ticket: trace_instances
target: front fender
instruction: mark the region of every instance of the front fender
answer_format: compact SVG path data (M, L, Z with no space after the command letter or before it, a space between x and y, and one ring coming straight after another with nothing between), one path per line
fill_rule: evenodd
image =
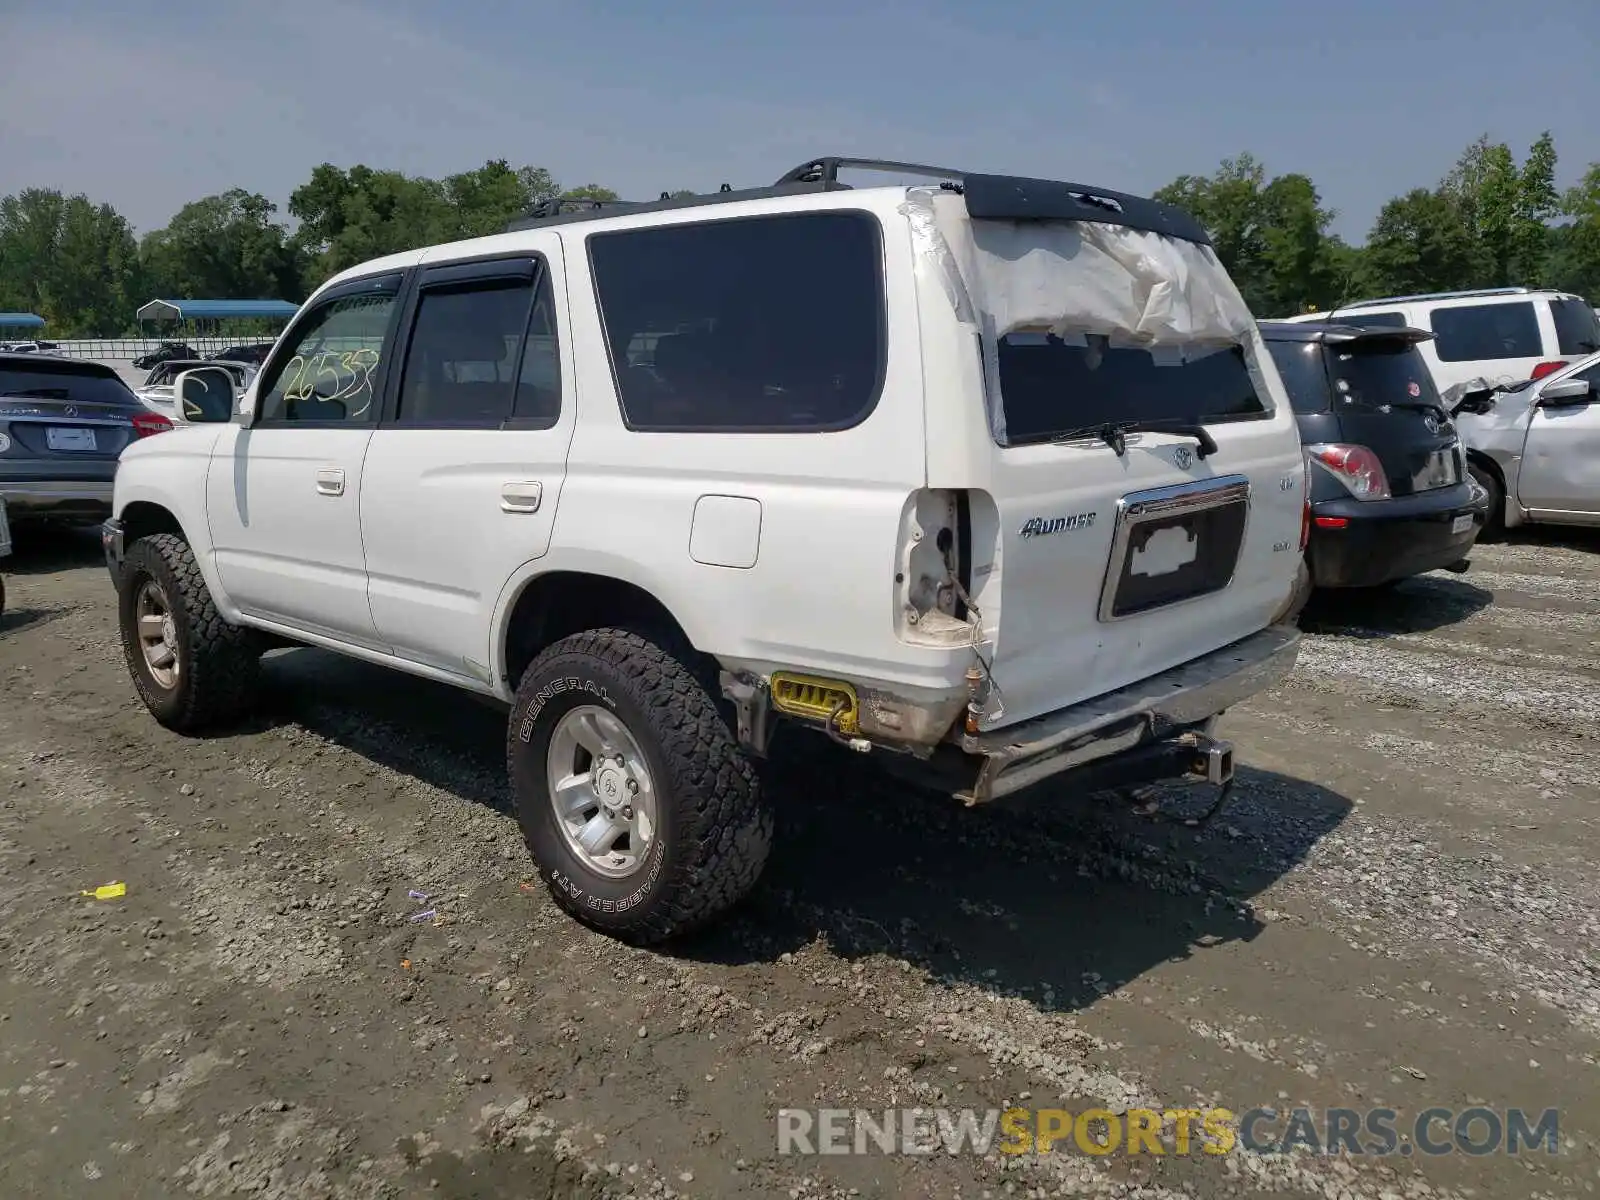
M217 427L187 426L156 435L125 448L119 461L113 485L113 517L125 521L132 506L148 503L168 512L178 524L191 549L218 611L228 621L237 621L239 613L225 592L215 566L207 516L206 484L212 450L221 432Z

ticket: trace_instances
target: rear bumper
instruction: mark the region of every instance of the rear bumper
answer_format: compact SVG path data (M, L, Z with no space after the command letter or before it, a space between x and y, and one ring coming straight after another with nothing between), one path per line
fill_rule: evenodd
M88 519L110 513L110 495L117 473L117 458L104 462L84 462L60 469L44 466L38 462L0 462L0 496L11 511L11 518L44 517L82 515Z
M1308 552L1314 583L1319 588L1371 587L1449 566L1464 559L1482 529L1487 514L1484 497L1466 483L1422 494L1385 501L1361 501L1350 498L1315 503ZM1319 518L1346 522L1337 528L1318 524ZM1458 531L1455 524L1470 517L1470 524Z
M1117 691L1002 730L960 737L958 745L978 771L970 787L956 794L967 805L988 802L1055 776L1080 783L1091 790L1192 774L1223 783L1232 770L1230 749L1205 737L1204 728L1225 709L1281 682L1291 671L1298 656L1300 633L1288 625L1274 625L1238 642Z

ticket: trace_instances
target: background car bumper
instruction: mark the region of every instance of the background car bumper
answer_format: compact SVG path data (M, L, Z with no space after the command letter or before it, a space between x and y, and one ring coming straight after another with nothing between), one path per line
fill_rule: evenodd
M1351 498L1314 503L1308 554L1315 586L1322 588L1374 586L1456 564L1465 557L1483 527L1486 514L1482 499L1467 483L1388 501L1362 501ZM1460 517L1471 517L1471 525L1457 533L1453 528ZM1346 522L1342 527L1329 527L1318 522L1319 518Z
M0 474L0 498L5 499L13 521L47 517L80 518L86 520L99 519L110 512L113 498L113 482L108 473L106 478L38 479L18 478Z

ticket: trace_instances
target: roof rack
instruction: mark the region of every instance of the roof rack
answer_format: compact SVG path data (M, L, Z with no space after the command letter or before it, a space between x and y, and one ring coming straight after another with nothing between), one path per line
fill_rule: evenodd
M942 189L964 194L967 213L975 220L1036 221L1088 221L1152 232L1208 246L1211 241L1203 225L1186 210L1149 198L1069 182L977 173L928 165L876 159L827 156L807 161L785 173L771 187L737 190L724 183L717 193L673 198L665 191L657 201L548 200L503 227L505 232L622 214L641 214L707 205L851 189L837 178L842 168L937 178Z
M595 200L577 198L545 200L521 216L508 222L502 232L512 232L525 229L627 214L648 213L723 203L846 188L844 184L790 184L774 187L736 190L724 182L717 192L676 197L664 190L655 201Z
M1517 295L1522 295L1545 290L1519 286L1449 291L1390 296L1350 302L1339 306L1338 310L1380 304Z
M837 185L839 169L871 170L882 173L909 174L959 181L970 172L928 165L873 159L861 159L835 156L816 159L799 165L780 177L774 185L779 187L800 183Z

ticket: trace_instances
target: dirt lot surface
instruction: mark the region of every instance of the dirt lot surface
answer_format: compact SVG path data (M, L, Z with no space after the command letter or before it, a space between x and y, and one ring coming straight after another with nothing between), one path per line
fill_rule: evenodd
M1415 579L1391 595L1320 606L1293 680L1224 718L1243 765L1233 805L1202 834L1069 794L970 813L885 782L866 762L805 742L775 767L781 841L758 895L719 929L664 953L626 949L571 922L534 885L505 792L501 715L461 694L306 650L272 655L261 719L230 736L190 741L162 731L136 702L117 648L110 588L92 533L24 542L3 570L11 597L0 627L0 1153L7 1197L748 1196L1027 1196L1572 1197L1596 1192L1600 1125L1600 537L1533 536L1476 551L1471 574ZM1429 1106L1560 1109L1559 1155L1090 1155L1064 1144L1048 1155L780 1156L774 1124L779 1107L1004 1106L1394 1108L1407 1121ZM111 880L127 884L120 900L79 895ZM1200 789L1167 797L1177 810L1206 801Z

